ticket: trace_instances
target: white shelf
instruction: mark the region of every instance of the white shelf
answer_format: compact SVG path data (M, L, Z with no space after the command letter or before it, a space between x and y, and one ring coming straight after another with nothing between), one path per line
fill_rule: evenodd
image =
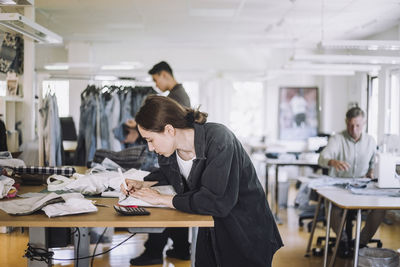
M3 97L4 99L4 101L9 102L23 102L23 98L18 96L7 96Z

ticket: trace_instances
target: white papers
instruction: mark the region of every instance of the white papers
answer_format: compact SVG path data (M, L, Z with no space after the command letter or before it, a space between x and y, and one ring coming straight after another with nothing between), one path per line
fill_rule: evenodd
M153 207L168 207L164 205L154 205L139 199L130 196L126 198L126 196L122 194L121 193L119 197L120 201L118 203L123 206L134 206ZM176 193L174 189L171 185L166 185L162 186L154 186L150 188L153 189L157 191L161 194L170 195L175 195Z

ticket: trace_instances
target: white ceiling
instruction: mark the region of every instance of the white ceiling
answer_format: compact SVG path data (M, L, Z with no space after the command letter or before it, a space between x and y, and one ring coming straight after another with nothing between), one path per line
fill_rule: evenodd
M393 26L399 24L400 14L400 0L255 0L216 0L212 1L196 0L83 0L35 0L36 21L64 37L66 41L121 42L133 42L137 45L152 46L189 46L198 47L242 45L283 46L291 46L311 42L318 42L322 38L327 39L350 38L362 38Z
M97 64L108 64L123 61L139 61L143 63L143 71L147 71L152 65L160 60L167 60L178 70L193 71L211 69L219 70L246 71L250 72L264 70L270 67L278 67L292 55L295 49L314 48L321 39L362 39L400 24L400 0L208 0L47 0L35 0L36 19L38 23L63 36L65 43L80 41L91 43L93 50L93 60ZM47 50L37 56L37 62L57 62L61 59L53 59Z

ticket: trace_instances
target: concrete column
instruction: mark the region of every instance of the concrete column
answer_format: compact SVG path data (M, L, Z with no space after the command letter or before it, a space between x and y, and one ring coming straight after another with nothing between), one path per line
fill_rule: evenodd
M35 87L35 52L34 41L28 37L24 37L24 71L22 79L23 91L23 123L23 142L32 141L35 137L35 112L32 112L35 110L34 97L36 92ZM32 6L30 7L24 7L24 14L28 19L35 20L35 14L34 7Z

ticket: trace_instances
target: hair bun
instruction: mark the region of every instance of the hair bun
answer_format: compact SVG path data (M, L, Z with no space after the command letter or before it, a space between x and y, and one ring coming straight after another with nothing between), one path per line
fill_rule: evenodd
M187 122L189 126L193 125L193 124L195 121L195 112L192 110L190 110L190 112L189 110L185 116L185 119Z

